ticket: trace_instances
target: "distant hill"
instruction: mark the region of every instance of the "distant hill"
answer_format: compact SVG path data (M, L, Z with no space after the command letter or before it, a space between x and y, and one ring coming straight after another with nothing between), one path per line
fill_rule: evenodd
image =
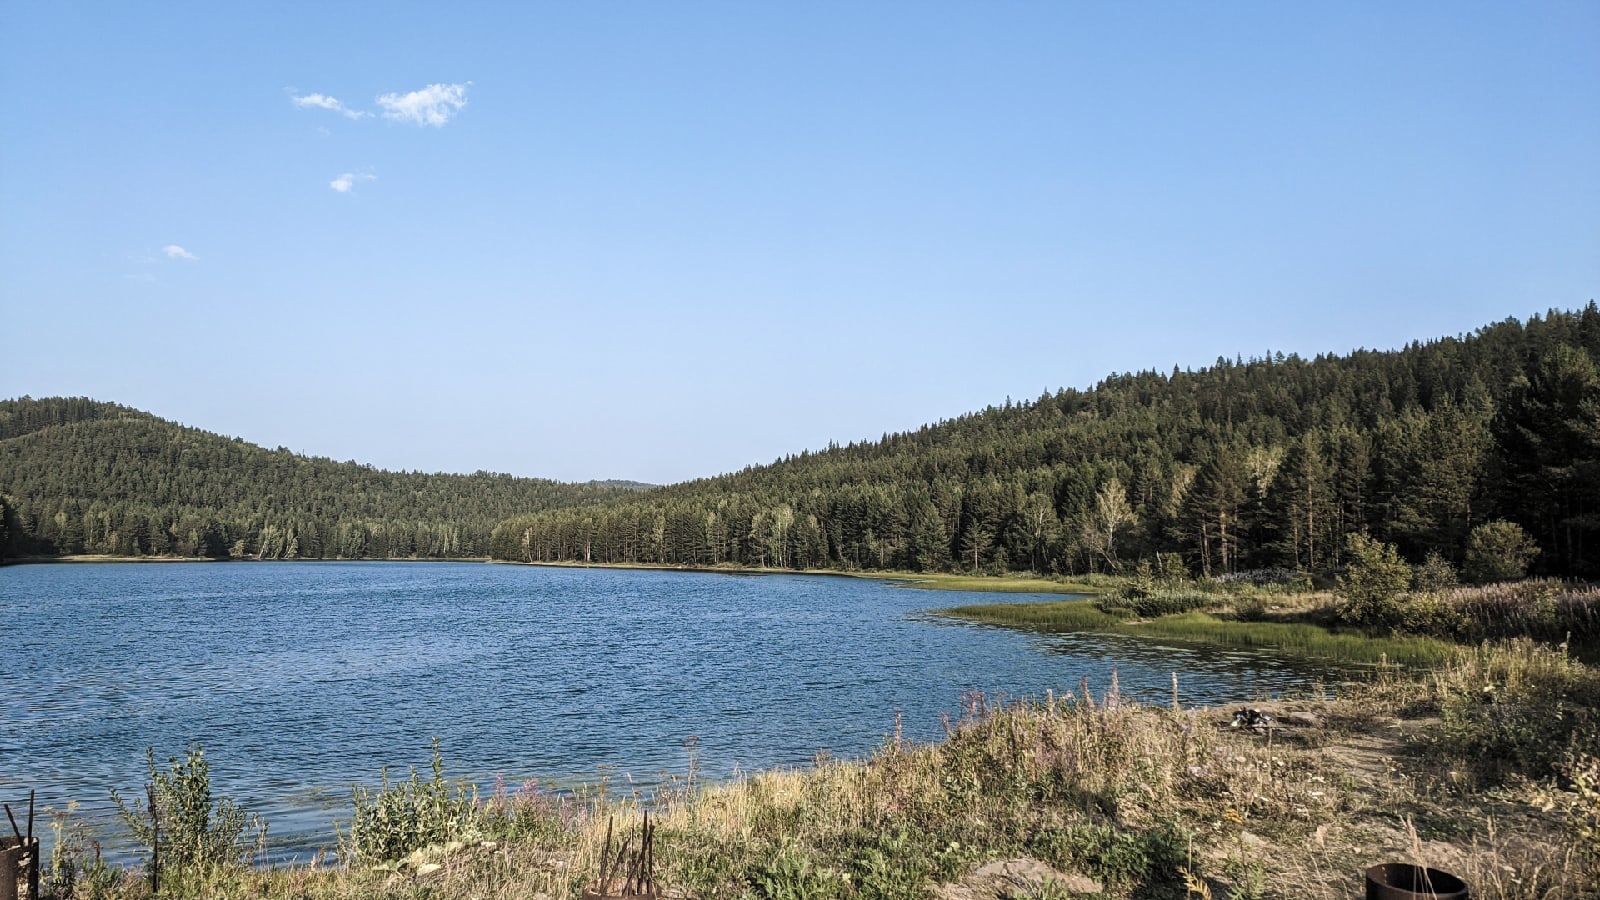
M399 473L274 450L166 421L146 412L85 398L0 400L0 555L85 553L268 558L437 558L485 556L492 527L507 516L528 510L585 505L653 487L635 482L615 481L574 484L482 472L470 475Z
M1520 525L1538 544L1535 569L1559 575L1600 576L1600 312L1592 302L1586 309L1491 324L1470 335L1420 342L1395 351L1228 360L1197 371L1114 373L1089 390L1065 390L871 441L800 454L769 465L581 508L530 510L496 529L491 552L504 559L810 568L1060 572L1129 569L1139 560L1215 576L1275 567L1325 575L1341 564L1346 534L1365 533L1396 545L1414 563L1432 555L1462 565L1475 528L1498 518Z

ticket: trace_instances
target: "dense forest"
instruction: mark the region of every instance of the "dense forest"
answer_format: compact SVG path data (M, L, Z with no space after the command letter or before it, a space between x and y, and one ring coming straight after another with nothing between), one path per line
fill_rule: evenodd
M491 555L506 560L867 569L1083 572L1120 570L1141 559L1214 577L1271 567L1326 574L1340 565L1348 534L1359 533L1394 544L1414 562L1436 555L1459 566L1471 540L1530 536L1537 543L1536 572L1587 577L1600 575L1600 315L1592 301L1586 309L1491 324L1470 335L1416 343L1398 351L1220 360L1200 370L1114 374L1089 390L1066 390L872 441L807 453L768 465L584 507L527 511L494 529Z
M77 553L227 558L441 558L486 556L491 529L508 515L532 510L591 504L647 486L623 482L572 484L486 473L463 475L397 473L262 447L183 426L123 406L80 398L0 400L0 558Z

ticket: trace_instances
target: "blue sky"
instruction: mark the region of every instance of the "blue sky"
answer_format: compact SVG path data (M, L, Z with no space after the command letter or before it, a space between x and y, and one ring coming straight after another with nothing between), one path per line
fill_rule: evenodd
M250 441L391 468L675 482L901 429L1065 386L1088 387L1111 371L1203 366L1222 356L1387 348L1600 298L1600 3L1146 4L1007 3L577 4L20 3L0 2L0 83L8 102L0 144L0 396L92 395Z

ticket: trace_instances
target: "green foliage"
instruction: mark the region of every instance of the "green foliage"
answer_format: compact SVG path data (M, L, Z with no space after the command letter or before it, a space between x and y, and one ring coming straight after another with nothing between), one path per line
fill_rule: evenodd
M1567 767L1566 775L1573 787L1574 797L1567 809L1567 820L1569 828L1576 839L1575 844L1596 866L1600 868L1600 757L1590 752L1578 752Z
M1173 589L1158 589L1142 592L1132 589L1108 594L1096 599L1095 604L1102 612L1114 615L1130 614L1143 618L1150 618L1181 613L1217 605L1225 599L1192 587Z
M272 450L168 422L139 411L79 398L0 400L0 492L11 495L0 510L0 523L10 523L13 534L0 533L0 555L93 553L127 556L163 555L220 558L379 558L488 556L488 539L496 523L513 514L561 506L580 506L629 492L643 485L595 483L573 484L484 473L461 475L385 472L372 467Z
M126 801L114 790L110 793L122 820L144 847L159 846L162 871L179 875L203 875L218 867L238 864L246 851L240 839L248 829L264 841L266 826L259 817L244 811L227 798L213 799L208 764L202 747L194 746L183 760L171 756L167 770L158 770L152 749L147 751L147 762L154 798L153 812L146 801Z
M481 832L482 824L476 789L467 783L452 784L446 781L439 740L435 738L432 746L431 777L424 781L413 766L408 780L390 782L386 769L382 774L381 785L376 791L358 786L352 790L353 814L348 833L341 835L340 855L350 862L383 862L401 859L416 850L474 836Z
M1110 825L1082 824L1042 832L1032 840L1031 850L1058 869L1083 872L1112 886L1121 887L1154 884L1170 884L1182 880L1178 870L1186 863L1191 838L1181 827L1167 826L1140 832L1127 832Z
M575 828L586 817L583 805L572 797L544 789L536 782L530 780L509 792L502 781L497 781L495 792L479 809L479 825L494 837L536 844L552 843Z
M1325 578L1344 564L1344 536L1357 532L1396 546L1407 560L1466 558L1472 523L1500 519L1524 522L1543 569L1556 576L1600 577L1600 368L1599 308L1554 312L1388 353L1226 360L1199 370L1114 374L1088 390L1064 390L870 441L799 454L734 473L640 493L628 484L571 485L485 474L457 476L392 473L270 450L167 423L140 412L79 398L0 402L0 492L11 496L0 552L15 554L25 545L67 552L261 558L395 558L487 555L517 561L995 573L1013 571L1076 576L1156 561L1139 575L1141 589L1179 589L1190 572L1216 580L1276 568Z
M1363 534L1353 533L1346 536L1345 549L1348 560L1345 571L1336 579L1342 602L1338 614L1342 621L1364 627L1395 627L1401 623L1403 616L1399 597L1411 584L1411 568L1400 559L1395 546L1381 543Z
M754 897L764 900L826 900L840 895L842 885L838 879L825 876L818 868L809 854L798 847L784 846L763 866L751 874L749 886Z
M1455 586L1459 583L1458 575L1454 567L1436 551L1429 553L1422 564L1415 569L1412 581L1416 590L1433 593L1440 592Z
M1540 551L1519 525L1502 520L1482 524L1471 532L1466 552L1466 575L1472 581L1480 584L1521 579L1527 574L1528 566Z
M867 900L924 900L929 894L929 885L935 861L923 845L905 830L892 834L884 834L876 841L860 850L853 859L852 872L858 896Z
M93 900L112 896L115 889L123 879L123 871L105 861L101 854L101 845L86 824L72 817L77 811L77 803L72 803L65 809L54 814L50 823L51 837L51 856L48 868L43 874L42 887L47 896Z
M1512 773L1540 780L1560 773L1566 761L1578 750L1600 746L1600 672L1572 660L1563 652L1523 639L1499 649L1486 645L1466 656L1462 663L1441 675L1443 734L1437 749L1487 778L1496 780Z
M1514 583L1503 583L1451 589L1444 597L1454 615L1452 625L1456 639L1468 642L1515 637L1529 637L1559 644L1569 640L1579 643L1593 643L1600 638L1600 586L1574 585L1547 579L1535 579Z

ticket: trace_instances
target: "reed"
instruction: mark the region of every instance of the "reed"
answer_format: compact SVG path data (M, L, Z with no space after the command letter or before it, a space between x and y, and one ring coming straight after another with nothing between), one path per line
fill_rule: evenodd
M1308 622L1241 621L1198 612L1179 613L1143 620L1131 620L1131 611L1118 616L1116 607L1100 608L1094 601L1074 600L1031 603L970 605L941 610L937 613L980 623L1058 632L1103 632L1237 648L1270 649L1345 663L1372 664L1383 660L1404 665L1437 665L1450 657L1452 643L1421 636L1373 636L1357 631L1341 631Z

